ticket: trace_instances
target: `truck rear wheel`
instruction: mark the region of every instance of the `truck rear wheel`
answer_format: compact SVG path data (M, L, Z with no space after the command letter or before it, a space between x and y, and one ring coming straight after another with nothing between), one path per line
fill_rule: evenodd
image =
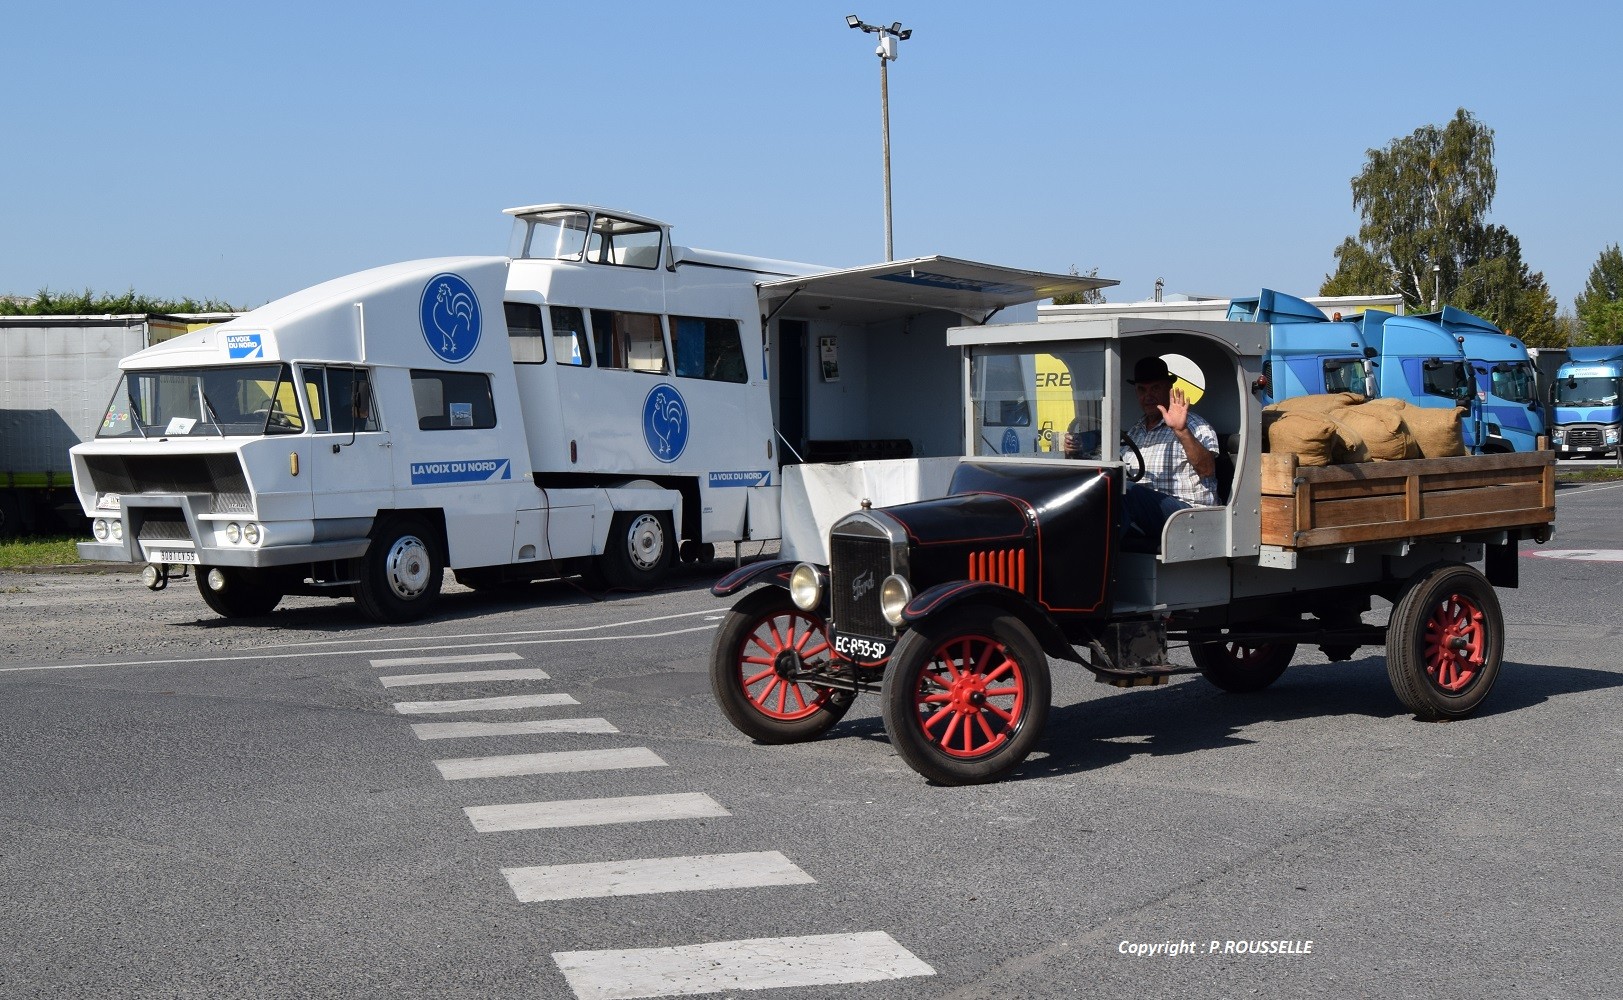
M397 623L417 619L428 613L438 599L442 583L443 561L439 555L437 539L424 519L417 517L391 517L384 520L374 535L367 552L359 561L358 583L353 587L353 596L364 614L372 620L382 623Z
M913 769L931 781L946 785L982 784L1003 777L1027 757L1040 738L1049 712L1050 678L1046 655L1028 628L1015 616L985 608L969 608L939 620L923 622L901 636L891 658L882 694L884 723L897 752Z
M206 604L217 614L228 619L258 617L269 614L277 605L285 594L256 571L244 568L198 566L195 571L197 587Z
M588 574L588 579L611 588L639 591L652 589L663 580L675 554L676 544L668 514L660 512L616 512L612 521L604 554L595 561L596 574Z
M1496 592L1479 571L1464 564L1440 564L1417 574L1392 610L1387 633L1387 671L1395 694L1419 718L1429 720L1464 717L1474 710L1491 690L1500 669L1504 634L1502 613Z
M795 607L786 591L773 585L749 593L730 610L713 644L710 663L711 687L720 708L737 730L765 744L782 744L808 741L824 733L844 716L855 699L854 693L809 685L789 677L790 673L830 661L830 645L825 622Z
M1251 693L1266 688L1279 678L1290 664L1297 647L1295 643L1280 642L1249 644L1229 640L1219 632L1190 636L1190 653L1196 665L1207 680L1223 690L1234 693Z

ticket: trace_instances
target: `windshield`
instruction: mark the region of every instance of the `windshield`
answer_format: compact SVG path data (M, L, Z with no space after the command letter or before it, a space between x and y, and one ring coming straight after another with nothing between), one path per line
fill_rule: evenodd
M1491 370L1491 393L1498 398L1517 403L1528 404L1535 402L1536 394L1533 375L1530 364L1523 362L1495 364Z
M302 432L304 425L289 367L285 363L213 368L127 372L122 378L104 415L96 437L253 436Z
M1590 376L1559 379L1556 384L1556 404L1571 406L1607 406L1616 404L1619 397L1618 378Z
M1044 350L1028 345L974 347L971 356L971 437L967 453L976 456L1020 454L1043 457L1098 458L1104 391L1104 345L1096 344L1046 346ZM1066 452L1066 435L1071 437L1070 454Z
M565 260L581 260L588 230L588 213L577 210L561 210L516 218L508 256L518 258Z

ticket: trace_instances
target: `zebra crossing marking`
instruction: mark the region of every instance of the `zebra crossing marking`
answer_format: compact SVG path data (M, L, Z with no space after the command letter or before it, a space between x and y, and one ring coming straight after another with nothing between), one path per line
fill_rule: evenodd
M489 681L522 680L551 680L547 672L538 668L517 668L476 671L460 671L419 674L381 676L379 680L386 688L444 683L467 683Z
M524 902L606 897L814 883L814 879L778 851L754 852L501 869L518 900Z
M935 975L935 971L884 932L854 933L740 940L661 948L559 952L552 956L579 1000L615 1000L816 985L848 984Z
M547 752L439 760L433 762L447 781L488 777L505 777L540 774L554 774L667 766L665 761L646 747Z
M533 694L435 701L395 703L394 707L401 714L423 714L502 710L580 704L569 694Z
M672 793L667 794L520 803L464 807L464 813L478 832L498 832L731 816L727 810L705 793Z
M370 660L372 667L380 669L384 668L423 665L506 661L519 660L523 657L517 652L507 651L503 652L386 658Z
M617 733L621 731L604 718L565 718L567 719L535 720L515 722L475 722L421 723L411 724L417 738L423 740L551 733Z

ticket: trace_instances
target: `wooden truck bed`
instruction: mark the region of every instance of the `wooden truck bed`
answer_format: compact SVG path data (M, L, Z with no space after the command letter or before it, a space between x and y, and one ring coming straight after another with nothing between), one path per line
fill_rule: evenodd
M1262 544L1298 550L1379 541L1390 541L1499 529L1536 527L1554 522L1554 452L1546 451L1311 467L1298 466L1295 454L1262 454Z

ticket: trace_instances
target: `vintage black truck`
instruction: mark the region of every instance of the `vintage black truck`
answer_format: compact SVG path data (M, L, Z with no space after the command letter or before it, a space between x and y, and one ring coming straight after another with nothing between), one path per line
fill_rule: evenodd
M833 727L862 691L881 694L886 730L903 760L931 781L956 785L996 780L1023 761L1042 736L1050 702L1050 660L1070 661L1121 687L1162 684L1172 675L1197 671L1229 692L1257 691L1280 677L1300 645L1316 645L1331 661L1349 660L1360 647L1384 644L1392 689L1423 720L1465 716L1490 692L1500 667L1504 625L1494 586L1516 587L1519 541L1549 539L1554 521L1553 454L1549 451L1302 468L1293 455L1264 453L1259 392L1267 327L1254 323L1119 319L951 329L948 341L964 349L966 451L944 496L880 508L866 504L832 524L825 562L783 560L744 565L712 587L717 597L742 593L716 636L709 673L719 706L740 731L767 745L809 740ZM1132 449L1097 451L1097 442L1123 441L1135 408L1123 374L1152 354L1197 367L1206 385L1195 408L1219 433L1219 506L1178 511L1167 523L1157 546L1124 539L1122 491L1143 469ZM1095 443L1092 454L1068 459L1063 449L1001 456L1012 431L1054 422L1055 408L1077 439ZM1386 625L1363 621L1376 595L1392 604ZM1166 653L1185 644L1194 666L1177 666Z

